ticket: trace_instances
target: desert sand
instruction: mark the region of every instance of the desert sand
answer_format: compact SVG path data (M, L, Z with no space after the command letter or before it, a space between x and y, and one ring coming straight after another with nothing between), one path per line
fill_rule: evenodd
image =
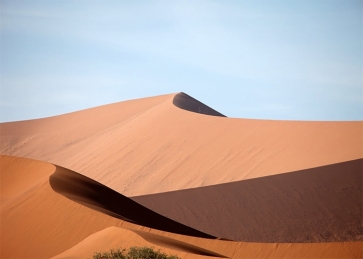
M96 209L92 209L62 195L55 191L46 176L50 177L56 173L78 174L67 169L43 162L15 157L1 156L1 195L3 199L3 191L12 179L9 175L20 178L20 176L26 179L28 175L39 180L36 184L17 186L17 196L12 198L1 210L1 258L86 258L92 256L95 251L101 252L120 247L127 248L131 246L151 246L165 252L175 254L185 258L211 258L215 257L244 258L356 258L363 256L361 246L363 242L350 242L296 243L260 243L225 241L212 238L202 238L157 230L131 223L108 215ZM78 192L88 194L87 186L79 186ZM68 188L66 182L64 187Z
M122 102L48 118L0 124L0 179L1 207L0 238L1 258L88 258L94 253L120 247L127 248L134 245L147 245L184 258L363 258L362 194L363 122L319 122L258 120L229 118L183 93L179 93Z
M348 241L363 240L363 232L362 223L363 215L361 203L363 195L362 186L363 159L360 159L342 163L294 172L210 186L157 194L136 197L132 198L139 203L167 217L217 237L234 240L254 242L277 242L292 243Z
M54 117L27 121L5 123L1 124L1 135L0 154L30 158L48 162L70 169L96 180L129 197L162 192L206 186L301 170L353 160L362 158L363 122L319 122L279 121L236 119L217 116L208 116L196 112L205 108L190 112L173 105L173 100L183 94L175 94L135 100L108 105ZM199 102L199 107L205 106Z

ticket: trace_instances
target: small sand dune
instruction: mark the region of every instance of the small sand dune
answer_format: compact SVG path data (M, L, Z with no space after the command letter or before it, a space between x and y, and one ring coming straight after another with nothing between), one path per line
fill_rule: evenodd
M199 247L160 235L142 231L114 227L110 227L93 234L70 249L52 258L54 259L71 258L91 258L93 254L93 251L103 252L107 252L113 249L122 248L126 249L132 246L147 247L152 247L157 250L159 249L169 254L175 254L182 258L198 258L202 259L213 258L225 258L225 256L218 255L218 254Z
M43 162L16 157L0 156L1 197L9 193L6 188L11 184L16 190L17 195L10 200L0 210L0 230L1 234L0 251L0 258L48 258L66 251L91 235L109 227L115 226L155 233L152 239L164 232L133 224L108 215L119 217L120 211L125 211L126 218L138 219L142 217L141 223L149 223L154 226L164 229L168 226L172 228L193 234L201 232L190 229L146 209L140 209L141 206L129 199L87 178L69 170ZM197 255L218 254L177 240L170 242L175 244L168 251L182 252L183 256L187 254ZM121 242L119 246L126 247L130 244L137 245L137 239L134 243L132 235L127 237L129 241L125 243ZM24 183L28 176L37 183L30 188ZM95 247L91 246L88 251L90 255L97 251ZM139 234L135 234L138 239L142 239ZM104 241L105 247L109 247L108 243ZM158 239L165 240L169 239L162 237ZM110 206L110 201L116 203ZM135 215L138 211L141 215Z

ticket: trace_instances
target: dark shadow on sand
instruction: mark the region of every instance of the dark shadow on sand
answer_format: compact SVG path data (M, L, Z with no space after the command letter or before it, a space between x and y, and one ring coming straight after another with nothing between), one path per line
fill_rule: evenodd
M158 213L191 227L212 235L238 241L255 242L282 242L287 243L363 241L363 193L362 189L363 159L358 159L350 161L303 170L241 181L183 190L140 196L131 198L140 204L149 208Z
M222 114L208 106L188 95L182 92L180 93L179 93L174 96L173 103L176 107L189 111L206 115L225 117L227 117L226 116Z
M214 239L215 237L179 223L159 214L147 208L111 189L85 176L58 166L57 166L56 171L49 177L50 184L54 191L76 202L93 209L117 218L143 226L164 231L197 237Z

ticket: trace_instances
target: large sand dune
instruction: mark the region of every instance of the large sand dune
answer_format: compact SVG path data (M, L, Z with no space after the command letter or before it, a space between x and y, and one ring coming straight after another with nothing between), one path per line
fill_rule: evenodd
M362 122L313 122L234 119L217 116L209 116L197 113L201 110L209 110L200 104L193 106L194 98L189 100L187 95L182 94L170 95L141 99L98 107L69 114L43 119L0 124L1 136L0 153L8 155L37 159L60 165L90 177L127 196L142 195L211 185L289 172L358 159L362 158ZM196 108L195 113L174 106L175 99L182 106Z
M88 258L96 251L104 251L116 246L151 245L184 258L359 258L363 258L362 195L363 122L314 122L257 120L228 118L184 93L178 93L117 103L53 117L0 124L0 198L1 204L0 239L0 258Z

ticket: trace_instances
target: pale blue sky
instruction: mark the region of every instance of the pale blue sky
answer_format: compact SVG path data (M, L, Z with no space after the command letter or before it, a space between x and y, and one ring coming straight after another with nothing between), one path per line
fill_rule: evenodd
M229 117L294 120L363 120L363 1L338 0L234 1L86 1L33 1L1 0L1 67L0 121L12 121L50 116L119 101L183 91Z

